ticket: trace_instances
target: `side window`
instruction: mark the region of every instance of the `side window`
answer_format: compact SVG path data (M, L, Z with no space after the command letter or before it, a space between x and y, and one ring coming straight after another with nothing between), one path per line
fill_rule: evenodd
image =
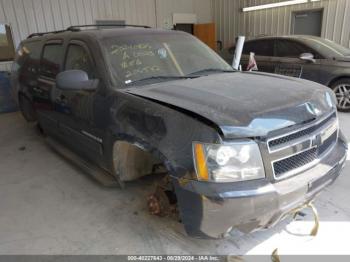
M62 61L63 53L63 48L62 44L47 44L44 46L43 55L41 61L41 73L46 76L51 78L55 78L56 76L60 71L60 66Z
M273 56L274 46L274 40L263 40L261 41L257 41L254 46L255 48L255 55L260 56Z
M255 41L246 43L245 48L244 46L243 54L250 54L250 52L256 53L254 54L257 56L273 56L274 44L274 40L258 40L260 41Z
M36 42L32 42L24 43L22 47L22 51L28 55L29 59L34 60L40 60L41 49L40 42L38 41L34 41Z
M247 42L244 44L243 51L242 53L246 55L249 55L251 51L252 52L255 52L251 50L254 50L254 42Z
M20 44L18 48L16 53L14 62L12 66L12 71L16 72L20 71L23 72L36 73L39 65L40 63L40 58L41 48L40 43L39 41L36 41L32 42L25 42Z
M94 72L94 68L91 61L90 57L86 50L86 49L79 45L75 44L70 44L68 48L65 65L65 70L70 70L77 69L85 71L88 75L89 79L93 79L95 77Z
M316 56L315 52L306 46L297 42L284 40L279 40L277 41L276 50L276 56L279 57L299 58L302 53L312 53Z
M40 57L41 51L40 42L27 42L29 43L24 43L20 51L24 59L24 64L23 66L24 70L32 72L36 71L40 63Z
M24 44L20 43L16 50L16 51L14 59L14 63L13 61L11 71L14 73L18 73L21 69L23 65L23 61L24 61L22 54L22 49L23 45Z

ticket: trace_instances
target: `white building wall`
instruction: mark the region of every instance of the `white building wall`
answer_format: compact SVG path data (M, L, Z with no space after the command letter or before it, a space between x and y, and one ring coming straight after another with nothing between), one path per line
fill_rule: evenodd
M172 23L172 13L193 13L197 15L197 23L208 23L212 22L212 15L211 0L156 0L157 18L157 27L165 27L165 24Z
M225 46L232 45L236 36L240 35L244 35L248 37L255 37L261 35L283 35L290 34L291 24L291 16L293 11L324 8L322 31L322 37L332 40L345 46L350 48L350 0L321 0L321 1L262 10L242 13L242 7L252 6L275 2L283 2L280 0L212 0L214 22L216 23L218 35L218 40L222 40Z
M211 0L0 0L0 22L10 24L13 32L14 41L16 46L31 33L38 32L54 31L66 28L71 25L90 24L94 24L96 20L125 20L127 24L147 25L153 27L164 27L164 22L167 21L172 25L172 13L196 13L198 18L199 23L212 22L211 7ZM7 62L5 63L0 63L0 70L8 70L12 63Z

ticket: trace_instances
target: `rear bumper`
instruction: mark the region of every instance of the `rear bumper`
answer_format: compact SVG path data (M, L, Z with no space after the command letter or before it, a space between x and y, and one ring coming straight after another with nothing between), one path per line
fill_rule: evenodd
M274 183L270 183L267 179L256 181L250 181L239 183L220 184L191 181L185 184L175 179L174 182L181 215L186 230L189 235L196 237L203 237L220 238L234 228L246 233L273 226L292 210L306 203L311 200L324 188L333 183L340 173L345 164L347 152L347 145L343 138L340 138L334 148L329 154L326 159L324 159L317 165L299 175L285 180Z

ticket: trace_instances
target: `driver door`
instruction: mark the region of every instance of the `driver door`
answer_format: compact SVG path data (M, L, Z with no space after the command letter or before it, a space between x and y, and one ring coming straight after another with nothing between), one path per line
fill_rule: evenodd
M289 76L301 78L317 82L321 81L320 80L320 70L319 55L309 48L303 44L296 41L280 39L276 41L276 47L275 51L276 61L275 73ZM302 60L300 57L302 53L310 53L314 55L315 59L315 63L311 61Z
M61 138L70 148L94 162L102 156L102 145L101 132L97 129L95 124L94 105L96 96L98 96L99 88L95 90L73 90L63 90L56 87L52 93L52 99L55 109L59 116L59 127ZM64 64L64 71L71 70L81 70L86 72L90 79L96 79L97 77L94 60L86 44L81 41L73 40L69 42L66 50Z

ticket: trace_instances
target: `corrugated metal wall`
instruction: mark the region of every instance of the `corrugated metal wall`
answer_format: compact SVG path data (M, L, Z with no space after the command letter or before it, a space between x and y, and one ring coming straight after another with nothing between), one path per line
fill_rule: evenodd
M213 15L217 28L218 36L218 40L222 40L225 46L232 45L236 36L241 35L245 35L251 37L262 35L281 35L290 34L292 17L291 16L293 11L298 11L302 10L323 8L324 10L322 29L322 37L333 40L345 46L350 47L350 0L323 0L316 2L295 5L249 12L242 13L242 7L252 6L276 2L282 2L277 0L212 0L213 10Z
M172 24L172 13L196 13L199 23L212 22L211 7L211 0L0 0L0 22L9 23L12 28L15 45L17 46L21 40L27 37L30 33L50 31L58 30L66 28L71 25L88 24L93 24L97 20L124 20L130 24L139 24L148 25L154 27L164 27L167 22ZM0 63L0 70L8 70L12 63Z

